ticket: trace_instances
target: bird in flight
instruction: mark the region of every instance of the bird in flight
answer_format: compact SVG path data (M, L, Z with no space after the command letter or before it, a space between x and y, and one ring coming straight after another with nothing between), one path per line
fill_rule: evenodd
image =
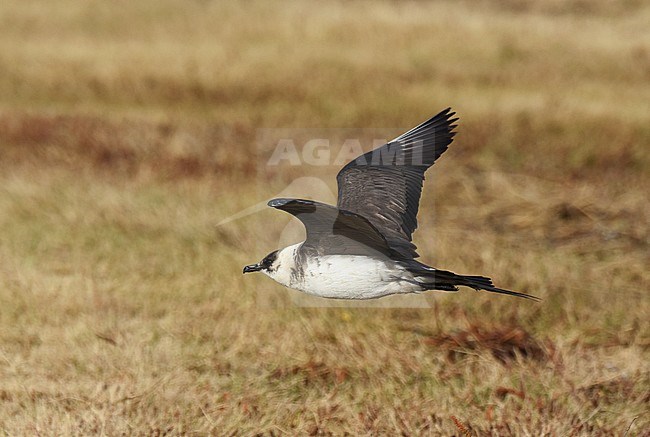
M343 167L337 175L338 199L336 206L305 199L278 198L269 201L268 205L293 215L302 222L306 230L306 241L271 252L260 263L244 266L243 273L262 272L280 284L316 296L339 299L373 299L395 294L420 293L429 290L456 292L459 286L536 300L540 299L527 294L495 287L489 277L460 275L428 266L416 260L419 256L411 237L417 226L417 216L425 172L447 149L454 137L457 119L449 107L435 116L384 145L360 156Z

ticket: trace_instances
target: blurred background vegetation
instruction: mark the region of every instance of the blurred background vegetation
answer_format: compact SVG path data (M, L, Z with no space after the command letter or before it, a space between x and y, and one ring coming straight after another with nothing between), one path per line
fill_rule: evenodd
M649 319L650 57L650 8L645 1L571 0L318 2L208 1L5 1L0 6L0 431L7 435L62 434L350 434L460 435L464 428L477 435L577 435L644 434L650 427ZM255 142L260 128L409 128L449 105L461 116L457 139L427 177L415 240L425 261L461 273L490 275L500 285L542 296L542 304L471 292L427 295L431 309L303 308L291 305L290 293L263 277L241 277L241 267L273 250L289 218L270 210L215 228L220 220L281 191L297 177L316 174L334 187L337 168L291 167L259 170L267 151ZM275 305L259 306L258 295L271 296Z

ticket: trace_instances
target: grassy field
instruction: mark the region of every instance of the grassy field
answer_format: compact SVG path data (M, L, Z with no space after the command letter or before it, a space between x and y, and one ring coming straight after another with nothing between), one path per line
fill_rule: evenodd
M586 1L312 2L46 1L5 0L0 6L0 435L524 435L539 436L650 435L650 203L650 7L642 1ZM427 294L415 308L328 308L325 301L304 301L261 275L242 276L241 268L276 248L290 217L269 209L219 226L215 224L282 191L297 178L316 175L333 191L337 166L265 166L272 146L259 141L260 128L321 129L343 138L347 129L391 129L409 128L449 105L462 117L456 141L427 177L415 239L424 262L460 273L490 275L498 285L540 296L541 303L464 290L456 294ZM387 307L404 304L386 299Z

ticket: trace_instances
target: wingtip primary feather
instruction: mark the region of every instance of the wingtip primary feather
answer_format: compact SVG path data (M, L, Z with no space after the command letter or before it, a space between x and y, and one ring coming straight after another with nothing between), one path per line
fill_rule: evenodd
M452 124L459 120L459 117L453 117L457 115L450 106L422 123L418 125L389 142L391 143L397 141L408 141L415 138L423 132L440 129L443 134L444 131L451 132L457 125Z

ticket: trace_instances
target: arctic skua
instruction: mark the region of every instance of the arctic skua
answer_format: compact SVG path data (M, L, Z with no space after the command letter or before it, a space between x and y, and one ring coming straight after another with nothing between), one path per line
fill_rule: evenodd
M380 147L360 156L343 167L337 175L338 199L336 207L312 200L281 198L270 200L267 205L293 215L303 223L306 230L305 241L271 252L258 263L244 266L243 273L260 271L282 285L324 298L347 299L373 299L395 294L418 293L433 290L456 293L461 285L473 289L536 300L535 296L496 287L490 278L482 276L461 275L431 267L416 260L419 256L411 237L417 226L417 216L425 173L447 149L453 139L458 118L454 118L455 113L448 108L421 124Z

